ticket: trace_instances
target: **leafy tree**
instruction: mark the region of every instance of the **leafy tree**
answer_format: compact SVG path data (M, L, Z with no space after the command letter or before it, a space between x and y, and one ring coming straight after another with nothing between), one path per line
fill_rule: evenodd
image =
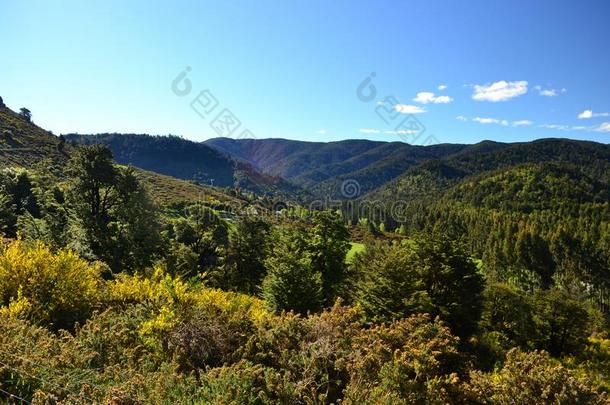
M357 256L354 265L357 276L355 288L357 301L362 304L371 320L385 322L404 317L414 313L429 313L435 316L439 315L451 328L454 334L465 339L474 332L482 310L482 295L484 283L475 264L458 244L441 235L420 236L405 243L386 244L366 249L365 253Z
M484 293L484 306L480 323L481 339L492 353L491 359L481 359L487 360L491 363L503 359L506 351L514 347L519 347L523 349L530 349L535 347L536 331L533 319L533 309L530 297L513 285L501 283L487 283Z
M268 305L274 311L292 310L298 313L303 314L319 310L322 306L323 300L323 286L322 275L314 270L311 252L307 251L306 232L297 228L286 228L274 233L274 244L269 256L265 261L268 272L262 283L262 294Z
M19 113L21 117L28 121L31 121L31 118L32 114L30 110L24 107L20 109L20 113Z
M538 334L537 343L538 347L547 351L555 356L577 353L581 351L585 345L590 334L591 323L586 305L574 299L564 292L556 289L537 292L533 300L534 312L534 320Z
M69 202L84 231L85 242L95 256L107 262L114 271L133 270L150 264L153 259L153 253L159 249L159 219L157 209L131 168L118 168L114 166L111 152L107 147L99 145L81 147L71 160L69 168L72 179L69 195Z
M5 169L0 172L0 195L2 195L0 210L3 212L3 219L0 225L7 236L14 237L16 234L17 217L29 213L36 217L40 216L40 209L34 183L32 174L26 170L20 169Z

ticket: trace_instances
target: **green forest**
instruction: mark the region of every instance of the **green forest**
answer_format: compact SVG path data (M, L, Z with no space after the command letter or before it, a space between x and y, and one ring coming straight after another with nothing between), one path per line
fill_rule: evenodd
M400 174L391 173L378 185L385 164L377 159L365 170L352 161L364 194L329 207L316 204L323 187L300 190L300 184L274 180L272 191L260 192L269 177L253 164L247 173L231 169L235 156L210 154L224 165L214 176L224 175L222 187L174 173L154 172L154 158L144 167L115 161L116 147L127 157L141 149L170 148L180 158L171 138L159 140L132 135L123 143L112 137L115 147L52 134L32 124L29 109L18 114L0 106L0 327L0 401L49 404L535 404L608 404L610 398L610 146L569 140L542 140L534 143L435 147L429 150L403 148L418 155ZM326 184L341 185L347 169L335 178L319 179ZM240 176L265 180L249 188Z

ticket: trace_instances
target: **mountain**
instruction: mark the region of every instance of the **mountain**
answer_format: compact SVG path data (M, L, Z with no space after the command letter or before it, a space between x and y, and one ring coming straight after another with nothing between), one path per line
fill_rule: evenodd
M21 115L4 106L0 98L0 168L17 167L36 170L42 168L61 182L65 177L65 167L76 147L67 141L65 137L59 137L50 132L43 129ZM150 188L155 199L165 205L173 202L186 201L196 201L204 198L234 205L240 204L237 198L217 188L200 185L194 182L187 181L135 167L138 177Z
M602 184L610 184L610 145L600 143L562 139L543 139L530 142L507 144L486 142L469 146L454 154L442 159L431 160L408 170L393 180L368 194L367 198L384 200L389 198L396 199L412 199L422 195L429 199L439 197L439 192L445 192L450 187L475 177L482 179L488 176L496 176L504 171L525 165L555 163L555 165L546 165L538 166L550 171L563 170L575 171Z
M175 136L154 136L143 134L119 134L113 133L92 135L67 134L66 139L71 142L83 144L104 144L112 150L115 160L122 164L129 164L147 170L182 179L194 181L201 184L210 184L222 187L237 187L263 195L273 195L289 199L299 199L308 193L279 177L258 172L253 166L245 162L236 160L203 143L199 143Z
M309 142L280 139L244 139L214 138L204 142L233 158L250 163L257 169L263 172L282 177L310 191L317 197L341 198L341 185L347 180L358 182L361 194L374 190L416 165L427 160L442 158L459 152L468 146L456 144L452 145L446 144L427 146L417 146L399 142L389 142L362 140L349 140L333 142Z

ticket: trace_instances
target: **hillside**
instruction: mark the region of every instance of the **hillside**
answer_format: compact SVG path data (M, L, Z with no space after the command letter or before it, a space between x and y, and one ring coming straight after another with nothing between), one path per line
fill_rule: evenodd
M554 163L571 165L571 169L604 184L610 183L610 145L598 143L561 139L542 139L525 143L504 144L487 142L469 146L453 155L443 159L429 161L411 169L366 196L371 199L408 199L415 195L423 195L427 197L438 197L437 191L442 191L453 185L473 176L485 177L488 173L494 176L501 172L522 165L531 164ZM543 166L547 169L554 169L559 166ZM426 178L425 183L420 180Z
M68 161L71 146L60 141L60 139L49 132L39 127L5 106L0 97L0 166L15 166L31 168L43 161L54 171L60 173L59 168Z
M342 198L341 185L345 180L356 180L360 186L360 193L364 194L377 188L420 163L428 160L441 158L457 153L467 147L466 145L434 145L425 147L412 145L400 142L389 142L362 140L349 140L333 142L309 142L280 139L244 139L214 138L204 142L233 158L251 163L258 170L285 178L295 184L309 190L318 197Z
M175 136L154 136L143 134L105 134L89 135L67 134L65 138L71 142L86 144L98 143L107 145L112 151L116 161L122 164L129 164L143 169L186 180L194 181L201 184L210 184L221 187L237 187L263 195L270 194L290 199L302 198L306 192L276 176L260 173L251 165L245 162L237 161L203 143L199 143Z
M0 167L21 167L35 170L42 168L59 179L63 179L65 175L65 166L76 148L67 140L64 142L58 137L29 121L17 113L0 104ZM153 193L154 199L163 204L181 201L197 201L202 199L211 200L234 204L240 204L238 199L214 187L204 186L191 182L145 170L135 167L139 176ZM220 160L226 160L221 155Z

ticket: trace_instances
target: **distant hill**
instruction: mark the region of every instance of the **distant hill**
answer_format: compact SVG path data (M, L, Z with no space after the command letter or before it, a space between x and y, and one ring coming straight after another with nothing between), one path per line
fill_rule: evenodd
M20 167L35 170L41 168L51 171L60 182L65 177L65 166L68 162L71 154L75 151L75 147L67 140L63 141L59 137L29 121L0 103L0 168L9 167ZM213 200L224 203L239 204L239 200L217 188L202 185L138 168L136 168L137 174L152 191L155 199L164 204L180 201L197 201L202 199Z
M358 181L362 194L376 189L416 165L427 160L436 159L457 153L464 149L467 145L448 145L417 146L399 142L387 142L363 140L349 140L333 142L309 142L280 139L242 139L214 138L204 142L229 156L250 163L258 170L274 175L281 176L295 184L305 188L319 197L341 198L341 185L346 179Z
M147 170L186 180L196 181L201 184L212 185L223 187L237 187L254 192L261 195L270 194L290 199L299 199L308 193L279 177L260 173L251 165L245 162L238 161L202 143L195 142L176 136L154 136L143 134L122 134L110 133L93 135L69 134L65 135L68 141L84 144L105 144L112 150L115 160L122 164L129 164Z
M610 145L598 143L563 139L542 139L531 142L507 144L491 143L487 142L469 146L457 153L443 159L431 160L408 170L401 175L370 193L367 198L384 200L389 198L398 199L412 199L421 196L428 198L438 198L440 193L448 191L450 187L475 178L480 180L490 176L500 176L494 178L499 181L502 177L500 173L529 164L534 164L538 172L543 169L552 172L559 170L565 174L568 169L573 177L578 173L590 183L603 184L610 184ZM504 198L511 198L512 193L507 193Z

